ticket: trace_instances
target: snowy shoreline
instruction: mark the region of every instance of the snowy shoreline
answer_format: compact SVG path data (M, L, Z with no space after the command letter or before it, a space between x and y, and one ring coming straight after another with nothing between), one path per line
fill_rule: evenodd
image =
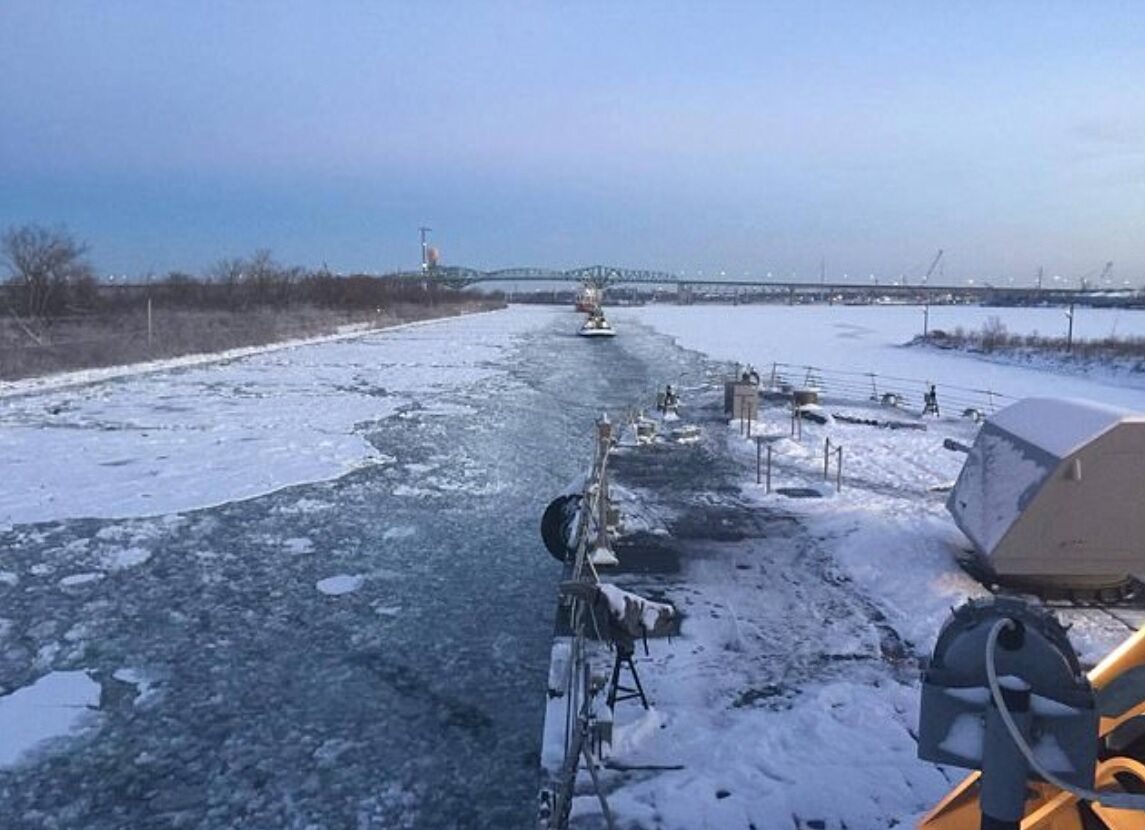
M543 314L507 314L501 310L410 323L383 329L355 330L314 339L108 370L98 370L20 384L0 397L0 452L6 459L6 487L0 495L0 527L69 518L153 516L209 507L269 494L293 485L332 479L364 467L389 464L391 459L365 440L364 426L400 413L423 391L447 388L496 375L495 359L510 341L548 317ZM506 334L493 339L483 333L486 320L506 320Z
M339 326L335 333L313 337L292 339L256 346L241 347L220 352L209 352L138 363L63 372L12 381L0 380L0 399L52 391L77 386L179 369L223 363L282 350L353 339L374 333L391 332L447 322L461 318L502 312L506 309L492 309L382 326L376 326L369 323L358 323Z

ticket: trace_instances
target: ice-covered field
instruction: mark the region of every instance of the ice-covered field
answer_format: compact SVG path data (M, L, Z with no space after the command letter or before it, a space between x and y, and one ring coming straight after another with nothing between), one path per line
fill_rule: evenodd
M1009 395L1069 394L1145 410L1145 388L1113 373L1082 377L986 362L974 356L899 347L922 328L916 307L650 307L610 312L622 336L601 344L574 337L579 317L566 309L515 307L506 312L137 372L90 374L0 389L0 812L13 827L78 826L99 830L151 820L189 826L524 827L530 819L557 566L539 550L536 527L542 509L589 462L591 422L603 409L617 416L671 382L699 401L728 362L788 363L909 378ZM855 828L910 821L948 786L948 777L914 758L910 732L917 702L910 660L929 649L948 607L980 589L952 563L963 542L932 487L953 481L962 458L938 448L944 436L970 441L974 424L945 412L926 432L880 430L837 422L776 443L776 484L822 487L820 446L827 435L847 448L843 491L817 500L780 500L754 484L754 444L727 429L713 447L727 479L709 488L701 467L694 498L714 511L730 500L789 529L760 544L758 562L705 550L688 577L696 610L672 647L655 644L646 675L663 722L630 724L622 751L638 762L684 764L685 772L645 776L613 792L616 808L645 827L788 825L792 816ZM935 307L931 327L976 327L995 314L1013 331L1057 332L1064 323L1061 309L1009 310ZM1116 620L1078 617L1073 630L1077 647L1092 662L1127 631ZM1078 310L1081 336L1145 333L1143 314ZM883 640L903 642L908 653L887 663ZM633 505L646 497L655 526L655 493L632 493ZM763 425L777 431L787 424L775 411Z
M1087 376L1060 373L1050 364L1041 370L952 352L899 347L922 333L922 308L915 306L677 306L655 305L611 313L618 321L630 316L676 338L681 346L697 350L717 359L753 363L763 374L775 362L911 378L992 391L1016 398L1048 394L1092 398L1133 409L1145 409L1145 374L1093 368ZM933 306L930 310L930 328L979 330L988 319L997 317L1011 333L1064 336L1066 322L1062 308L994 308L970 306ZM1077 308L1075 312L1075 338L1096 339L1112 335L1127 337L1145 337L1145 311Z
M332 478L360 467L392 461L366 441L364 425L387 417L428 393L478 383L491 374L504 343L469 333L464 324L453 330L422 324L376 334L332 338L280 347L238 350L221 360L182 359L132 371L96 370L0 386L0 455L5 461L5 490L0 502L0 525L87 517L118 518L175 513L258 496L289 485ZM503 316L510 326L498 336L508 338L532 325L527 315Z

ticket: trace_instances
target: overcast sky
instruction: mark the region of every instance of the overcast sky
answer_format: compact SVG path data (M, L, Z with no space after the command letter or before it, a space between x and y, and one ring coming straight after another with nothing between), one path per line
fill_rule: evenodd
M419 225L429 225L445 264L490 268L529 265L564 267L603 263L686 272L817 277L824 258L829 277L918 274L943 247L945 276L1031 280L1038 266L1074 281L1113 260L1117 282L1145 278L1145 3L584 2L167 2L4 0L0 3L0 228L28 223L65 226L88 244L100 272L199 270L220 259L268 248L283 262L369 272L417 265Z

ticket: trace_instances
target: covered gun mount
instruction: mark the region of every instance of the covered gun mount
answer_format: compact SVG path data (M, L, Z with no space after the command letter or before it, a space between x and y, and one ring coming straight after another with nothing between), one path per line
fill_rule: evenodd
M974 546L976 562L985 579L1028 590L1059 589L1100 589L1129 584L1136 575L1145 573L1145 510L1140 510L1140 494L1145 488L1145 416L1087 401L1029 397L1000 411L983 425L946 504L956 523Z

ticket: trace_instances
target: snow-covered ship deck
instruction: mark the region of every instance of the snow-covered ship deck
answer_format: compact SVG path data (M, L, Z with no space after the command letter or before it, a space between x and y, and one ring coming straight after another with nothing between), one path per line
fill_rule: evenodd
M965 457L943 446L946 439L968 444L979 425L960 416L921 419L916 411L892 410L896 419L917 424L918 429L879 429L888 412L876 403L824 400L822 424L803 422L798 439L791 436L788 412L778 407L764 411L753 429L772 445L772 493L755 483L757 444L736 422L726 422L715 390L691 391L686 419L701 426L702 440L687 445L664 439L647 446L624 434L611 459L610 488L619 513L618 566L601 572L601 579L642 596L674 605L681 617L678 636L637 645L635 665L652 708L644 710L638 698L616 702L609 743L602 744L598 779L616 826L641 828L890 826L916 821L960 776L916 759L918 668L951 605L987 592L954 564L964 543L944 510L945 491ZM1082 656L1093 663L1143 618L1139 610L1062 609ZM565 751L566 707L558 694L566 669L568 630L557 629L542 765L550 778L558 775ZM606 827L601 803L582 762L571 812L571 828ZM826 438L847 448L839 492L823 475L823 448ZM590 644L592 674L608 679L614 658L605 643ZM788 499L774 492L785 485L815 491L821 499ZM836 412L855 416L848 422L831 416Z

